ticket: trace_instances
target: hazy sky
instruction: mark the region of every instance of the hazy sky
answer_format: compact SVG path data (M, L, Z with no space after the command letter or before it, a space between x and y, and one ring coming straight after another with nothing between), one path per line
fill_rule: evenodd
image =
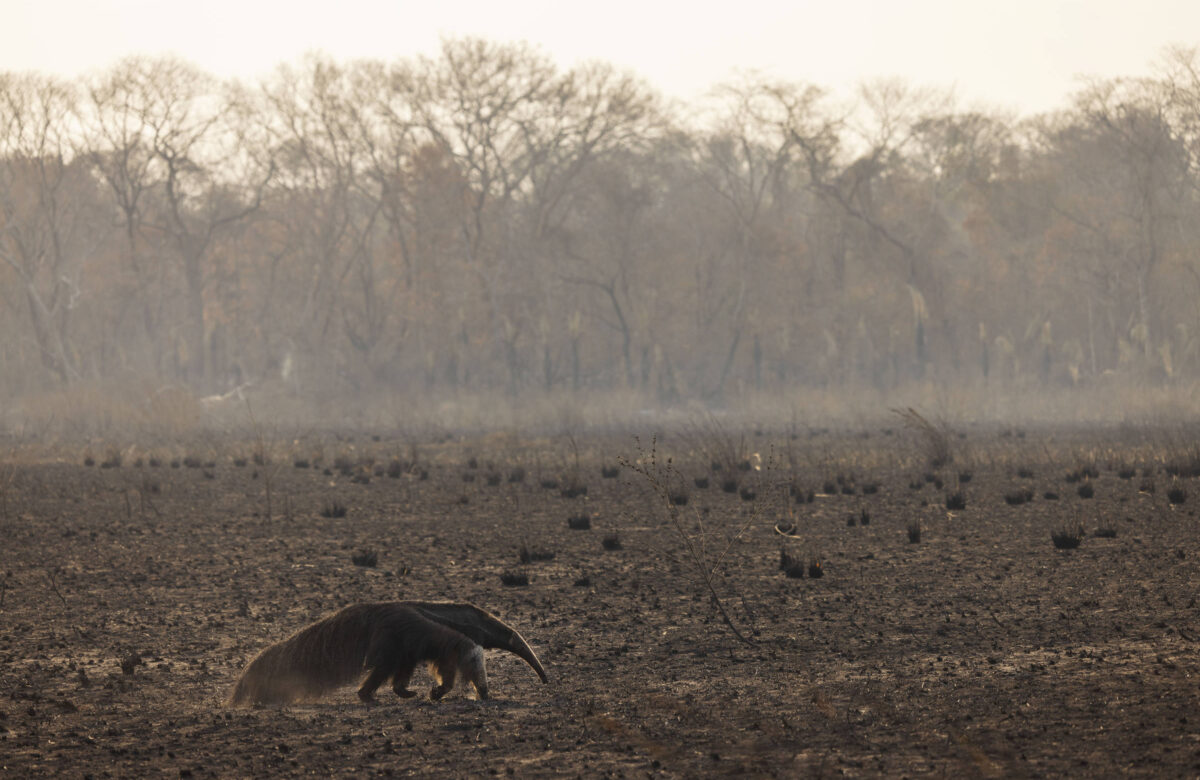
M108 65L124 55L173 52L218 75L257 76L315 49L341 59L360 57L389 59L419 53L434 54L442 36L474 35L500 41L528 40L566 67L585 59L601 59L629 68L669 95L690 99L741 69L821 85L846 95L858 80L894 75L921 86L953 87L965 105L1036 112L1063 106L1078 76L1149 75L1166 44L1200 45L1200 0L804 0L800 1L728 0L722 3L607 0L588 2L529 0L320 0L0 0L0 70L36 70L71 76Z

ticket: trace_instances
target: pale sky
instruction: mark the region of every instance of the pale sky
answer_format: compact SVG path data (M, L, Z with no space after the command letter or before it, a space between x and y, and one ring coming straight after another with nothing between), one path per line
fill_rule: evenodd
M196 0L0 0L0 70L35 70L71 77L107 66L126 55L174 53L219 76L257 77L312 50L340 59L400 57L436 53L441 37L479 36L498 41L528 40L565 68L587 59L601 59L631 70L668 96L691 100L742 69L818 85L844 96L861 80L897 76L916 86L953 87L962 105L1032 113L1063 107L1079 76L1137 76L1150 74L1167 44L1200 45L1200 0L805 0L799 1L731 0L721 3L639 0L550 1L542 0Z

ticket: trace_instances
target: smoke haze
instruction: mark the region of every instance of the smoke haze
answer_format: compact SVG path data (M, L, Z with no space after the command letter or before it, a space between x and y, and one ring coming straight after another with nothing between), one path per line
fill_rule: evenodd
M119 427L136 420L235 420L256 397L262 414L379 424L411 417L482 426L574 417L587 424L702 409L754 409L780 420L815 415L849 418L911 403L974 419L1088 414L1099 419L1186 412L1193 407L1200 352L1197 173L1200 87L1194 50L1170 50L1158 78L1096 80L1053 113L1022 120L962 108L948 95L887 79L866 84L849 110L818 86L745 75L693 105L667 101L650 85L604 62L563 69L534 47L467 38L446 41L438 56L346 63L314 55L255 83L229 82L172 58L132 58L73 82L37 73L0 75L0 386L9 428L82 413Z

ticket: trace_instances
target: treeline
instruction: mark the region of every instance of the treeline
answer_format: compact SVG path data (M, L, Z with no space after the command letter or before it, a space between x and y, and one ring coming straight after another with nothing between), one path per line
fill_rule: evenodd
M438 57L341 63L314 56L254 84L222 82L177 60L135 58L73 83L37 74L0 74L0 390L13 396L78 383L140 378L218 393L243 382L286 381L304 393L379 388L418 392L635 389L671 399L715 399L745 390L866 385L885 390L926 378L1015 387L1079 385L1112 374L1163 383L1200 374L1200 75L1194 50L1170 50L1156 79L1098 81L1082 88L1060 112L1024 120L960 109L946 96L888 81L864 85L853 105L838 104L818 87L750 78L716 88L702 106L670 104L635 77L598 62L565 71L530 47L469 39L446 42Z

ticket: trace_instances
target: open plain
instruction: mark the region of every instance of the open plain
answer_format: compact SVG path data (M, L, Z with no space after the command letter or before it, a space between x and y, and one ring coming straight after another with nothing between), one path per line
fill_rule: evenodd
M16 445L0 466L0 774L11 777L194 777L334 775L501 776L1194 776L1200 772L1200 609L1197 605L1200 449L1179 430L939 429L910 420L859 430L726 430L712 423L655 436L649 431L546 435L344 432L251 439L199 435L188 441L93 443L31 456ZM319 701L284 707L228 708L223 703L244 664L262 648L351 602L442 598L477 603L521 630L547 667L549 685L511 654L488 652L493 701L477 702L459 687L441 702L396 699L385 688L374 706L361 705L350 687ZM423 670L413 688L428 690Z

